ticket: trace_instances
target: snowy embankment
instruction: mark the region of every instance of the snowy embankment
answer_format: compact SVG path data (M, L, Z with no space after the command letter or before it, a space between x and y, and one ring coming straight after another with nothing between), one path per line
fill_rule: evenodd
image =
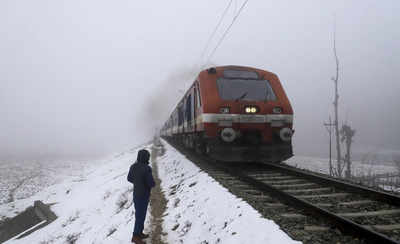
M86 175L83 174L79 177L72 177L58 184L49 187L31 197L11 203L0 206L0 212L5 215L12 217L14 211L18 212L33 204L34 200L41 200L47 204L52 204L51 208L59 218L47 226L21 239L8 241L5 243L40 243L44 244L49 243L74 243L79 244L94 243L126 243L130 242L134 221L134 215L132 203L132 185L126 181L126 176L130 166L136 158L136 150L132 150L119 155L106 163L104 163L91 172L88 171ZM147 232L149 227L149 220L146 224Z
M51 204L51 208L58 217L55 221L41 229L19 240L8 240L7 244L37 243L44 244L56 243L65 244L130 243L135 218L132 203L132 185L125 180L129 167L136 160L137 150L131 150L121 154L91 170L83 172L79 177L72 177L42 190L29 198L18 200L12 203L0 205L0 213L10 217L30 206L36 200L40 200L47 204ZM157 159L158 171L162 181L161 186L168 201L167 208L163 216L162 237L166 243L300 243L292 240L272 221L262 218L260 214L245 202L236 197L169 145L164 142L166 153ZM151 210L149 206L144 232L151 233L156 221L152 222ZM148 239L147 244L152 242Z
M166 151L165 155L158 159L159 176L162 182L161 186L168 201L167 208L167 212L164 218L163 226L164 232L168 233L164 242L171 243L266 243L300 243L290 239L273 221L265 219L247 203L236 197L212 178L202 171L195 165L169 145L164 143Z

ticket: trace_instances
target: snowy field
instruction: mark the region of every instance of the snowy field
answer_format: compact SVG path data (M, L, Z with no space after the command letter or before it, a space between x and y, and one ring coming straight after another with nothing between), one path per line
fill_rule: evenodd
M32 196L24 199L19 199L12 203L0 205L0 213L10 217L30 206L36 200L41 200L46 203L52 203L51 208L58 217L55 221L43 228L19 240L8 240L6 244L38 243L42 244L55 243L72 243L79 244L94 243L130 243L134 221L134 210L132 204L132 185L125 180L130 165L136 158L136 150L132 150L118 156L112 160L106 161L94 169L84 171L80 176L71 176L61 182L45 188ZM167 151L158 161L158 168L162 182L161 186L168 201L166 212L163 216L163 238L166 243L293 243L300 243L292 240L272 221L262 218L260 214L245 202L233 195L171 147L166 145ZM146 218L145 231L151 233L152 229L152 216ZM149 207L148 216L152 212Z
M285 161L286 164L300 168L309 170L320 173L329 174L329 158L323 158L300 156L295 156ZM352 164L352 173L357 176L386 173L392 173L397 172L397 168L393 166L391 162L383 162L376 164L364 164L359 161L353 161ZM332 164L335 165L334 159L332 159Z
M26 160L9 160L7 161L0 161L0 205L17 199L23 199L31 196L43 189L47 187L61 182L62 180L73 177L79 177L96 165L103 164L105 160L94 161L96 160L77 160L73 161L69 160L34 160L30 161Z

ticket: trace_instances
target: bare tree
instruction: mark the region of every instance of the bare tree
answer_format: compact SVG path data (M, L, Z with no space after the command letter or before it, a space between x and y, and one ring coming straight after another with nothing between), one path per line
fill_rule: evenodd
M400 154L393 154L392 157L393 163L397 170L400 175Z
M351 145L353 141L353 138L355 134L356 130L352 129L349 125L345 124L343 124L341 130L340 129L341 138L341 142L344 142L346 146L346 152L344 160L344 165L348 166L347 167L347 169L345 173L346 178L350 179L352 174L351 173Z
M336 140L337 163L337 167L335 167L335 171L336 176L341 177L342 177L342 174L344 166L343 161L341 155L340 139L339 135L338 114L338 106L339 96L338 91L339 69L339 60L337 55L336 44L336 23L335 21L334 30L334 36L333 49L336 65L336 76L331 78L334 83L335 87L335 96L333 106L334 104L334 124Z
M361 163L364 165L373 165L377 163L378 158L377 153L373 152L369 152L362 155Z

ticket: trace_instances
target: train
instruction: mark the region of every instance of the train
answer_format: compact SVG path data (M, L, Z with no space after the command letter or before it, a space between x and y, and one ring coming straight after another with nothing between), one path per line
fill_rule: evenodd
M167 140L181 145L200 154L204 154L216 160L228 162L241 162L262 161L278 163L293 156L292 139L294 133L293 124L293 109L277 75L268 71L250 67L230 65L226 66L212 67L201 71L180 100L160 130L161 137Z

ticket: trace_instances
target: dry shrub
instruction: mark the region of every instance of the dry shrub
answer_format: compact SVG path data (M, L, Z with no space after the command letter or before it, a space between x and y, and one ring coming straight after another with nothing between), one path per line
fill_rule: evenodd
M76 244L74 243L78 240L81 233L72 233L74 234L69 234L66 238L66 242L69 244Z

